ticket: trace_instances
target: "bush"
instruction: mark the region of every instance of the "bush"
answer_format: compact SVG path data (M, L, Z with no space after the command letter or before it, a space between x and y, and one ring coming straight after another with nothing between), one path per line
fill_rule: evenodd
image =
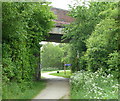
M93 72L97 70L99 68L103 68L105 70L109 68L107 63L105 62L108 60L108 56L111 52L112 54L114 50L117 50L118 37L118 33L115 32L118 30L118 29L116 25L115 19L110 18L112 19L106 18L108 19L103 20L98 24L96 25L95 30L87 40L86 42L87 50L86 52L87 56L87 60L88 68L92 70Z
M9 98L7 99L14 98L19 99L24 97L25 96L27 98L26 94L30 93L34 93L34 91L33 91L25 93L24 92L31 88L27 87L29 86L29 82L30 82L35 79L39 80L38 79L38 75L39 55L39 50L41 46L39 43L40 42L47 36L49 31L50 31L53 26L54 22L52 20L54 17L53 13L50 11L50 7L48 3L46 2L39 2L34 3L30 2L6 2L2 3L2 32L4 33L2 37L2 55L3 59L2 68L3 66L2 73L3 91L2 95L4 99L5 98ZM20 97L15 97L18 95Z
M70 83L71 85L71 97L74 99L118 99L118 85L119 87L117 79L114 79L114 76L109 74L109 75L106 74L102 72L102 68L101 70L99 70L94 73L93 73L89 71L80 71L76 73L72 76L71 77Z
M39 48L42 46L38 44L48 35L48 33L53 26L54 22L52 20L54 17L53 13L51 12L47 2L31 3L24 2L20 3L14 2L5 2L3 3L2 4L2 30L4 34L3 35L2 40L3 38L2 44L3 52L2 50L3 62L3 73L2 71L3 78L3 82L8 82L8 81L12 82L13 81L20 82L23 80L29 81L34 79L37 78L37 72L39 60Z
M79 61L80 65L79 66L80 70L87 70L87 62L86 55L84 55L80 57Z
M111 73L116 77L120 77L118 74L119 74L120 60L120 56L118 52L116 51L112 52L114 53L109 54L107 64L108 64L110 69L110 73Z

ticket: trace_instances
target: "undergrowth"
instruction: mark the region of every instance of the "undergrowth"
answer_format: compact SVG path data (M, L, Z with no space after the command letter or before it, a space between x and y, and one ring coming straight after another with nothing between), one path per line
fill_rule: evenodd
M2 91L3 89L3 94L2 99L31 99L35 97L44 87L45 89L46 84L45 81L35 81L33 82L26 82L22 83L24 82L20 83L12 82L7 84L3 84L3 88Z
M74 99L118 99L118 86L119 88L118 80L114 78L114 76L110 74L108 74L108 75L102 72L102 70L100 70L98 71L94 73L93 73L89 71L80 71L76 73L72 76L71 77L70 83L71 85L71 98Z

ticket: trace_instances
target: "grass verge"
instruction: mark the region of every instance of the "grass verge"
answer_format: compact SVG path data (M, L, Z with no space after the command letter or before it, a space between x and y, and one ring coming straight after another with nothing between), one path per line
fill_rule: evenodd
M41 71L41 73L44 73L51 72L53 71Z
M9 83L4 85L3 88L3 92L2 99L31 99L35 97L38 93L46 87L46 81L36 81L34 82L29 82L19 83L19 84L15 82Z
M59 71L59 73L50 73L50 75L57 76L61 77L70 78L71 74L72 75L71 71L66 71L66 75L64 72L65 71Z

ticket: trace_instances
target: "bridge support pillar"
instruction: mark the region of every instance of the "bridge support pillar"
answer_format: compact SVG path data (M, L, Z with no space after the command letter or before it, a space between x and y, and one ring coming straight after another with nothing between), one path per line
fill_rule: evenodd
M39 58L38 63L38 65L36 69L36 79L37 81L41 79L41 60L40 62L41 52L40 54L41 50L41 46L39 49L38 60Z

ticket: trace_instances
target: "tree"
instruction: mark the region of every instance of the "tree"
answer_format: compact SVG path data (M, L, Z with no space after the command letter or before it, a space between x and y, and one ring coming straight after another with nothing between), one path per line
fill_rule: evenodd
M49 4L46 2L35 2L37 3L29 2L3 2L2 5L2 15L3 17L2 21L3 41L3 71L2 75L3 79L3 82L14 81L19 82L26 81L30 81L34 79L36 72L36 68L38 68L39 56L39 48L41 47L39 44L39 43L48 33L53 26L53 24L54 24L52 20L54 17L54 15L50 10Z
M62 48L59 47L59 45L55 45L50 43L46 43L48 44L43 45L42 50L42 54L41 58L42 60L41 59L42 63L43 70L45 68L49 68L49 67L58 69L62 69L63 67L62 59L63 57L63 52Z
M115 22L118 22L117 13L117 3L99 2L90 2L88 7L84 5L80 6L80 5L72 7L70 14L70 16L74 17L75 19L75 21L66 27L65 32L64 38L71 39L70 43L71 45L71 51L72 49L71 55L72 69L73 73L74 71L85 70L90 70L95 71L99 68L105 67L103 68L108 68L108 66L106 62L108 58L108 53L109 54L115 50L117 50L118 26L117 28L118 23ZM106 57L107 55L107 58L104 57Z
M103 12L101 12L100 16L105 16L105 20L104 18L100 23L96 25L95 30L92 34L88 39L86 43L87 43L87 48L88 68L91 68L92 71L96 71L99 68L103 68L104 72L105 71L109 69L113 69L111 70L114 71L118 72L118 68L119 64L112 61L116 61L114 60L115 58L117 62L118 56L118 51L117 53L118 47L118 42L119 36L118 32L119 28L117 24L117 15L118 9L116 9L116 5L113 5L113 6L112 10L111 8ZM114 64L111 64L112 63Z

